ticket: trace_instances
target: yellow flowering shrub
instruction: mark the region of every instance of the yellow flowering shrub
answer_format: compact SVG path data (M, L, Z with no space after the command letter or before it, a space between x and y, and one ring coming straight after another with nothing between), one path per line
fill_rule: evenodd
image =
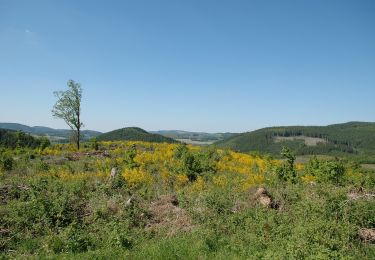
M295 164L296 170L298 170L299 171L304 169L304 165L301 163L297 163Z
M178 174L180 175L176 175L175 177L176 183L175 181L176 187L177 188L181 187L185 185L189 182L189 181L188 177L184 174Z
M117 167L130 187L134 188L146 185L160 184L166 187L177 189L186 188L193 192L199 192L205 189L210 189L214 187L225 188L229 187L238 190L245 190L252 186L264 183L265 179L264 175L270 167L282 163L279 161L271 160L267 160L257 156L230 151L217 150L218 155L218 159L215 163L215 171L211 178L206 181L202 176L198 176L196 180L191 183L186 175L180 172L184 162L175 157L175 153L180 144L114 141L100 142L100 150L109 154L109 157L97 156L88 156L83 154L87 149L80 152L80 160L85 159L88 166L85 172L72 173L66 170L57 170L56 176L67 181L75 179L93 178L97 178L101 180L108 179L111 171L112 167ZM39 153L43 155L58 156L64 156L76 153L74 145L59 144L48 147ZM203 151L204 147L187 145L187 149L193 153ZM134 156L126 157L126 153L135 146ZM303 164L296 164L296 169L303 170Z
M122 174L125 179L130 187L134 188L137 187L144 185L148 185L152 184L152 177L150 174L139 168L135 168L133 169L125 169Z
M311 175L304 175L306 176L302 176L301 178L303 182L307 183L314 182L316 181L316 177Z
M190 189L193 193L194 192L198 193L204 190L206 185L205 186L205 182L202 176L198 176L195 182L191 185Z
M245 174L248 174L252 172L252 171L256 169L261 172L265 170L266 166L266 164L265 160L245 154L238 153L234 152L230 152L230 154L226 156L222 157L222 158L218 163L218 168L220 171L237 172Z
M242 181L241 185L241 189L244 191L245 191L254 186L257 185L264 183L264 176L262 175L248 175L246 179Z

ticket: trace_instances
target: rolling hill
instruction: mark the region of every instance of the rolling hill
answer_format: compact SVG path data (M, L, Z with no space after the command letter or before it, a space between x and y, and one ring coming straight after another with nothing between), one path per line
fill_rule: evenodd
M176 143L177 141L171 138L163 136L158 134L150 133L140 128L136 127L125 127L127 128L123 128L108 132L97 136L97 140L100 141L118 141L122 140L131 141L140 141L155 142L160 143L164 142L169 143Z
M0 123L0 129L6 129L20 131L33 135L41 136L45 136L49 138L51 141L60 141L64 142L69 140L71 132L71 130L67 129L55 129L47 127L41 126L35 126L31 127L26 125L15 123ZM93 137L95 137L101 134L101 132L90 130L84 130L81 132L83 136L83 140L87 140Z
M375 123L361 122L349 122L349 123L329 125L327 126L299 126L273 127L265 128L250 132L240 134L215 143L216 147L229 148L243 152L256 151L278 155L282 147L286 146L290 148L298 155L320 154L337 156L344 155L371 156L375 156Z

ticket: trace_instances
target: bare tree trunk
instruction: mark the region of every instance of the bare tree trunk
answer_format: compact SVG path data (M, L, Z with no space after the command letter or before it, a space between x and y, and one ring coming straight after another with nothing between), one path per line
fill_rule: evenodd
M81 126L80 117L80 113L78 110L77 117L78 121L77 128L77 148L79 152L80 149L80 130Z
M77 149L80 150L80 128L78 128L77 131Z

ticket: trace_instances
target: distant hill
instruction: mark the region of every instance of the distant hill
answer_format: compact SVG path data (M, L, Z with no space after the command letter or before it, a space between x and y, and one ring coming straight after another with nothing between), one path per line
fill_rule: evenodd
M97 135L97 140L100 141L118 141L122 140L131 141L138 141L155 142L160 143L164 142L169 143L173 143L177 142L177 141L171 138L163 136L158 134L150 133L140 128L136 127L125 127L127 128L123 128L105 133L98 136Z
M330 126L298 126L276 127L265 128L250 132L240 134L215 143L216 146L234 149L242 152L257 151L278 155L283 146L287 146L293 150L298 155L318 154L335 155L347 155L370 156L375 156L375 123L359 122L349 122L349 123L329 125Z
M158 131L152 131L151 133L159 134L167 137L182 141L190 140L192 143L197 142L207 143L211 143L231 137L237 134L232 133L214 133L196 132L192 132L180 130L162 130Z
M0 129L7 129L11 130L22 131L31 135L44 136L48 137L51 141L65 141L69 140L71 132L71 130L65 129L55 129L47 127L41 126L35 126L31 127L26 125L15 123L0 123ZM101 132L90 130L82 130L83 140L87 140L93 137L95 137L101 134Z

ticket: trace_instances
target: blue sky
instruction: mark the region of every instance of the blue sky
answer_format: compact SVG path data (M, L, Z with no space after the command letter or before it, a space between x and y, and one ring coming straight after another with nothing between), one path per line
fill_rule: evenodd
M67 128L62 120L53 119L50 111L55 101L53 90L65 90L68 78L82 83L83 91L82 117L87 129L106 131L127 126L138 126L148 130L175 129L215 132L241 132L274 125L322 125L350 121L375 121L375 1L350 0L276 1L202 0L138 1L36 1L0 0L0 122L16 122L32 125L41 125L59 128Z

